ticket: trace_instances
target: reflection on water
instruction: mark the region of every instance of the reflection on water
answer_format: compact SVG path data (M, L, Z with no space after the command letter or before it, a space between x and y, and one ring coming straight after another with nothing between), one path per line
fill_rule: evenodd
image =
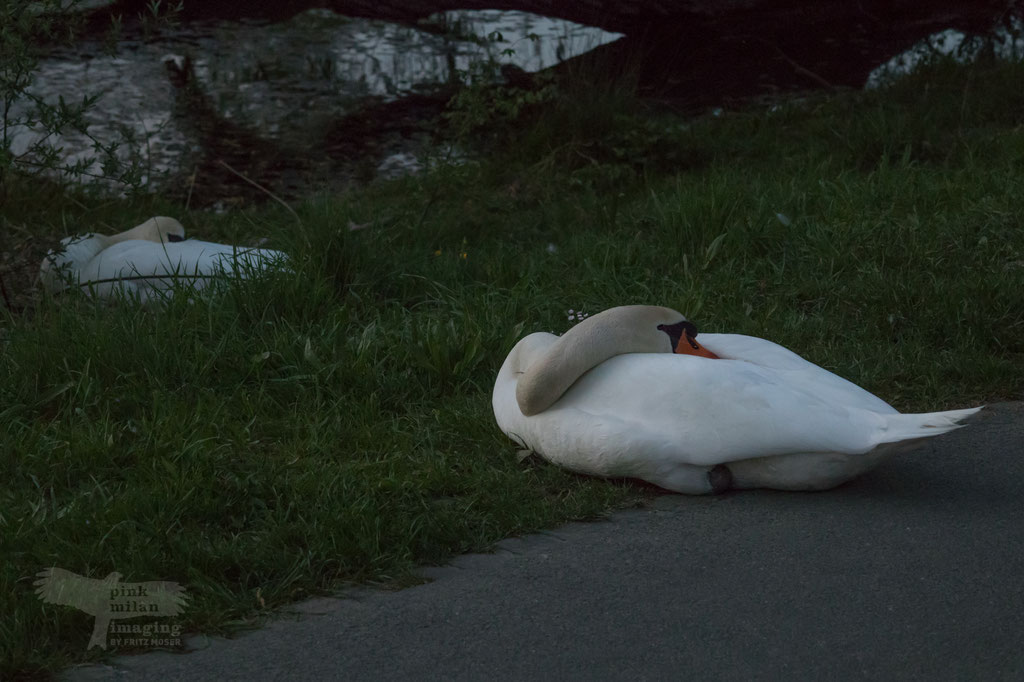
M190 54L198 81L220 114L266 137L301 146L321 138L332 122L350 111L369 95L387 100L450 81L454 70L467 70L473 62L493 58L533 72L621 37L595 28L519 12L452 12L430 18L433 31L379 21L347 18L326 10L310 10L282 23L236 22L192 22L147 41L127 36L115 57L104 54L99 42L86 42L72 50L59 51L40 63L32 90L50 100L78 100L85 93L103 95L88 117L92 137L109 143L125 130L143 141L140 148L154 178L163 171L176 170L184 156L200 151L194 132L174 115L175 93L163 65L166 58ZM92 140L80 134L70 134L58 141L70 163L94 154ZM15 133L13 153L22 154L42 133L23 128ZM386 174L409 165L410 151L403 151L381 163ZM503 40L487 41L496 31ZM445 34L437 30L439 24L449 28Z
M982 37L969 37L960 31L949 29L932 35L919 42L911 49L893 58L871 72L865 85L866 89L878 88L893 79L911 72L922 63L935 56L952 57L962 63L967 63L975 59L985 50L991 50L996 57L1008 60L1019 60L1024 57L1024 24L1015 18L1009 29L1005 28L998 28L990 35Z
M94 141L112 142L126 132L141 142L136 146L148 169L145 181L187 167L204 151L195 128L175 109L176 95L163 62L167 59L190 55L198 83L219 115L287 148L302 150L321 143L333 124L371 97L386 101L449 82L457 71L469 70L471 64L491 58L516 65L532 73L621 37L595 28L525 13L496 11L451 12L435 16L419 27L344 17L327 10L310 10L281 23L249 21L192 22L144 41L141 35L124 35L117 56L105 55L100 40L86 41L74 48L59 50L40 63L32 90L53 102L59 96L74 102L84 94L103 95L97 106L87 116L90 136L72 133L54 141L69 164L93 155ZM889 78L906 73L929 54L953 54L969 60L983 44L952 30L935 35L871 73L865 87L876 87ZM419 168L418 150L410 144L389 149L373 170L377 175L392 176ZM1020 28L995 34L994 52L1011 58L1024 55ZM13 153L21 154L44 133L23 128L14 131ZM25 112L23 103L11 113L16 118Z

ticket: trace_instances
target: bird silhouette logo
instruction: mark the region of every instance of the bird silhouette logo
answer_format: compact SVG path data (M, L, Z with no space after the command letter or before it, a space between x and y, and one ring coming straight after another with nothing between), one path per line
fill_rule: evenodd
M96 646L107 649L107 635L111 620L135 618L145 616L156 617L175 616L181 613L188 599L184 589L177 582L159 581L121 583L121 573L112 572L103 579L92 579L60 568L52 567L40 571L35 582L37 596L46 603L72 606L95 617L93 632L86 650Z

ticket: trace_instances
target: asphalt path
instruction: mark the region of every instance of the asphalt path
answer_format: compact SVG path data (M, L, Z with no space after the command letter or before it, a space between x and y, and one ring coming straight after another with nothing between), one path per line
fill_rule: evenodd
M549 532L500 542L493 554L462 555L446 567L424 569L430 583L394 592L361 589L296 605L263 628L231 639L190 637L188 654L157 652L115 659L112 665L72 669L64 676L73 680L575 680L774 680L779 679L1024 680L1024 402L991 406L970 426L937 438L841 488L816 494L745 490L714 497L661 496L648 508L617 513L608 521L572 524Z

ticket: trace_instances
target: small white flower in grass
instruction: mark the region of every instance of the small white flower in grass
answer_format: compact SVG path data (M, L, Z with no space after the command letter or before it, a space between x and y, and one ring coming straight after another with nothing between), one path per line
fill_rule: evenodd
M568 320L571 321L576 320L574 321L580 322L589 317L589 313L586 313L582 311L575 311L572 309L568 309Z

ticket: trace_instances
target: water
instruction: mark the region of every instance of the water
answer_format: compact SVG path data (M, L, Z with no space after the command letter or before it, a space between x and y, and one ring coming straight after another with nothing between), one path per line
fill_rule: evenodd
M920 41L909 50L891 59L871 72L865 85L865 89L875 89L894 79L911 72L919 65L928 59L937 56L952 57L962 63L967 63L978 57L982 50L991 49L996 57L1009 60L1018 60L1024 57L1024 27L1018 19L1008 28L997 28L989 37L969 37L960 31L949 29L934 34Z
M380 21L347 18L326 10L310 10L283 22L195 22L162 32L156 37L124 36L114 57L104 53L100 41L85 41L72 50L59 50L41 62L31 90L49 100L79 100L84 93L103 95L88 115L89 136L71 132L53 141L65 149L63 155L70 164L93 155L93 141L117 141L125 131L138 140L147 182L175 170L203 151L195 129L175 111L176 93L163 62L190 55L199 84L219 114L264 138L300 149L321 139L332 123L372 97L384 102L451 81L454 70L468 70L472 63L492 58L516 65L532 73L621 37L598 29L520 12L485 11L448 13L430 18L435 25L446 24L450 34ZM387 176L417 167L414 150L401 148L378 163L376 171ZM22 154L44 134L24 127L14 130L13 154ZM495 37L499 31L502 41L474 40L469 37ZM25 112L15 108L14 117ZM98 163L90 171L99 173Z
M493 58L535 72L619 38L619 34L526 13L497 11L452 12L430 17L435 29L344 17L327 10L310 10L283 22L231 21L191 22L147 39L141 35L125 35L115 56L105 54L100 40L87 40L73 50L60 49L40 63L32 90L53 102L59 95L72 102L88 92L103 96L87 117L90 135L71 133L48 141L63 148L63 158L70 164L94 155L94 141L112 142L127 134L139 141L136 148L145 170L143 181L158 180L174 172L188 171L204 152L203 138L175 105L176 93L163 62L189 55L194 63L196 79L218 115L264 138L294 150L317 149L336 121L369 100L389 101L451 81L454 71L465 71L474 63ZM935 34L873 72L864 87L872 88L909 71L930 53L953 54L969 60L982 45L954 30ZM420 168L420 149L400 141L372 162L371 176L395 176ZM1024 55L1024 44L1005 31L994 42L996 53L1010 57ZM40 130L15 129L12 152L22 154L44 134ZM503 37L496 43L485 39L498 33ZM130 147L125 146L120 155L127 159ZM446 34L436 30L440 24L448 28ZM15 118L25 110L15 108ZM99 173L98 163L89 171Z

